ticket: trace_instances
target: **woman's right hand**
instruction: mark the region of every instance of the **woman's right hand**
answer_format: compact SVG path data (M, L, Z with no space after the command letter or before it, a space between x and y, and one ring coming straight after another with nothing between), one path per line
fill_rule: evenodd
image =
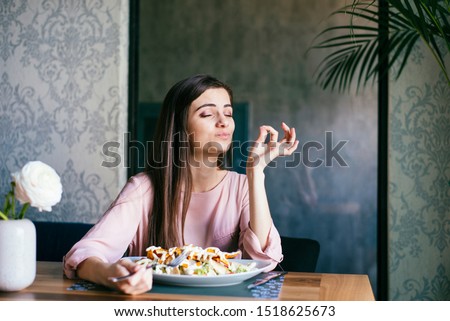
M80 278L115 289L126 294L135 295L144 293L148 291L152 288L153 281L151 269L147 269L143 266L126 259L122 259L114 263L106 263L95 257L91 257L80 263L77 269L77 273ZM129 274L134 274L130 277L116 282L112 282L111 278L128 275Z
M111 269L112 277L123 276L125 275L132 274L133 275L121 281L113 282L109 279L111 276L108 276L108 279L110 286L126 294L130 294L132 295L144 293L148 291L152 288L152 269L146 269L145 266L138 264L126 259L122 259L117 262L111 265Z

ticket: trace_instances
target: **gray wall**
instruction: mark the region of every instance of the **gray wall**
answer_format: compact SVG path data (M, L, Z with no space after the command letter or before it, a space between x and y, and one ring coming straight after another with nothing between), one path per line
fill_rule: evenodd
M334 141L327 146L333 147L341 140L348 141L339 153L347 163L348 167L340 167L335 161L329 166L322 165L316 168L308 168L299 163L294 168L287 168L286 160L279 159L275 168L266 169L266 186L272 213L275 223L283 235L316 238L322 243L322 251L317 270L325 272L358 273L369 274L374 288L376 284L376 211L377 145L377 113L376 88L369 88L358 96L331 94L314 85L313 74L323 52L305 53L315 35L330 22L324 20L332 10L342 5L347 1L269 0L208 0L172 0L164 1L146 0L140 2L140 33L139 98L141 102L160 102L172 84L190 74L209 73L230 84L234 90L236 101L250 103L249 139L256 139L258 126L268 124L279 128L281 121L296 127L301 147L313 140L325 145L325 132L332 132ZM311 160L325 157L323 150L309 155Z

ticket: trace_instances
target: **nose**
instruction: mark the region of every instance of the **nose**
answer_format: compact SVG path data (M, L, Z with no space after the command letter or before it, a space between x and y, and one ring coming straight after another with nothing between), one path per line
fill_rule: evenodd
M229 126L229 120L224 114L220 114L217 120L216 127L220 127L225 128Z

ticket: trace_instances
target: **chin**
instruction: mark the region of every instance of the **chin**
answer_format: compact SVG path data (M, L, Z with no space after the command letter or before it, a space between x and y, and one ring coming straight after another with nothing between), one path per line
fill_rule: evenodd
M230 149L231 145L231 140L230 142L218 141L214 141L205 145L204 149L209 153L219 154L227 152Z

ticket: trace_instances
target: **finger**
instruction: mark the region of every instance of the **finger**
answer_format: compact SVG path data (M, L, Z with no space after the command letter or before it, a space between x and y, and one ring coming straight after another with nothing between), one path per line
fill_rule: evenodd
M293 143L292 134L292 130L286 123L282 122L281 126L284 132L284 135L283 139L279 142L283 143L286 142L290 144Z
M130 294L140 294L148 291L152 288L153 280L152 269L145 269L141 272L140 270L136 275L136 278L125 286L126 291Z
M134 271L129 274L126 278L118 280L113 281L115 286L121 290L124 291L129 288L133 288L140 284L144 274L146 272L146 268L142 265L139 265L137 270Z
M290 128L287 124L283 122L282 124L282 128L283 128L285 132L285 136L287 137L287 141L294 143L295 141L296 136L295 133L295 129L294 127Z
M288 134L290 129L288 125L286 123L282 122L281 126L285 133Z
M271 126L263 126L266 132L265 138L269 133L270 135L269 143L270 147L275 147L278 141L278 131L277 131ZM265 139L264 140L265 142Z
M273 143L277 143L278 141L278 131L276 131L273 127L269 126L264 126L268 134L269 132L270 136L270 142Z
M127 269L130 273L137 272L140 268L142 265L137 264L128 259L121 259L120 261L119 259L119 264Z
M255 142L262 143L264 143L268 134L268 132L265 127L267 126L260 126L259 131L259 135Z
M296 133L295 128L291 128L290 131L290 137L289 142L294 143L295 143L296 139Z
M142 265L141 264L138 268L138 270L128 279L128 283L133 287L139 284L143 278L145 273L147 269Z
M141 275L140 279L139 279L136 287L148 290L151 289L153 280L153 273L152 269L144 269L143 273Z
M293 145L285 149L284 155L288 156L290 155L298 148L299 142L297 139L293 144Z

